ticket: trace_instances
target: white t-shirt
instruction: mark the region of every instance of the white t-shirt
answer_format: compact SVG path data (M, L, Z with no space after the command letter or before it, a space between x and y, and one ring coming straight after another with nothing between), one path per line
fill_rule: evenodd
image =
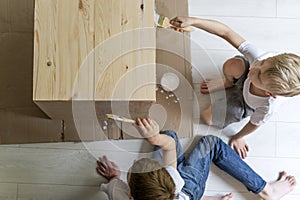
M128 200L129 198L129 194L130 190L128 185L124 182L121 180L117 178L114 179L109 182L110 183L105 184L101 184L100 189L100 190L105 192L108 196L110 200Z
M171 166L167 166L166 169L169 173L173 180L175 185L175 194L178 195L178 199L181 200L189 200L189 197L181 191L183 187L185 184L184 180L182 178L179 173L175 168Z
M115 178L108 183L106 184L101 184L100 190L103 191L108 194L109 199L114 200L125 200L129 199L129 194L130 190L128 185L123 181L119 179ZM182 192L181 191L185 183L179 173L175 168L171 166L167 166L166 169L172 178L175 184L175 194L179 196L178 200L189 200L189 197Z
M287 97L277 96L276 98L270 97L262 97L251 94L250 89L251 82L249 78L247 78L244 83L243 94L244 99L248 106L255 110L253 114L252 114L250 118L250 122L255 125L259 126L267 122L280 105L282 103L287 99ZM267 52L257 48L257 47L247 41L244 41L238 48L239 51L246 57L247 57L250 63L250 69L256 62L279 54L280 53L271 52Z

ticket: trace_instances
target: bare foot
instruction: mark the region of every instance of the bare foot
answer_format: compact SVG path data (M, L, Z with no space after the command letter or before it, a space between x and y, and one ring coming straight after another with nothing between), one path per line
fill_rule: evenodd
M217 197L205 196L202 198L200 199L203 200L228 200L232 198L234 196L232 195L234 194L230 193L226 195L221 197Z
M278 200L293 190L296 185L296 180L294 176L288 176L286 172L282 171L284 172L281 172L277 181L273 183L267 184L261 193L259 193L259 196L264 200Z
M223 79L208 79L204 81L203 82L201 86L201 93L205 94L209 94L208 93L223 89L228 88L232 86L232 83L228 80L225 78Z

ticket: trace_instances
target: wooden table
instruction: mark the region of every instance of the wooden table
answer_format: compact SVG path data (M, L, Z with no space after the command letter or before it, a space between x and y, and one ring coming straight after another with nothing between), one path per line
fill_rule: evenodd
M155 101L157 104L157 77L162 76L157 70L157 63L170 64L191 81L191 71L189 63L183 58L174 59L174 55L170 54L157 50L157 46L163 46L163 42L158 42L158 38L171 32L156 31L154 23L155 7L154 0L41 0L35 0L34 67L33 92L33 101L50 117L54 119L63 119L66 126L63 131L75 133L67 135L64 141L91 140L134 138L139 136L135 133L131 134L132 129L126 130L126 126L106 119L105 114L110 113L125 115L132 118L149 116L149 110ZM173 48L181 46L185 56L189 56L189 45L183 34ZM192 112L185 120L189 129L184 131L183 137L192 135ZM174 118L168 118L163 129L174 129ZM174 7L174 1L157 1L156 4L163 8L167 4ZM174 108L169 108L171 113L176 113L176 124L182 119L179 112ZM182 5L181 11L187 12L187 4L176 0L175 4ZM191 100L193 95L189 94L187 99ZM172 127L167 125L172 120ZM169 39L178 37L178 32L177 34ZM168 13L159 13L161 14L168 15ZM175 60L179 61L173 65Z

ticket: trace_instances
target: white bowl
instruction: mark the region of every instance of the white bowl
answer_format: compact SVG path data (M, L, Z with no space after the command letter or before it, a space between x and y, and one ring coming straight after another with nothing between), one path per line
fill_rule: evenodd
M179 85L180 81L178 76L174 73L170 72L168 72L164 74L163 75L160 82L163 89L167 91L173 91L177 89Z

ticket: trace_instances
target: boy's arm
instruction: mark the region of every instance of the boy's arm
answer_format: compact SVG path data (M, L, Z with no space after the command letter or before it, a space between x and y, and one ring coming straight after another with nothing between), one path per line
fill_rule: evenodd
M96 170L98 174L104 177L109 181L115 178L120 178L121 172L117 164L111 161L104 155L105 156L100 157L97 161L97 166Z
M101 157L97 160L97 166L96 170L98 174L102 176L108 180L108 183L105 183L101 184L100 190L107 194L110 200L111 199L124 199L128 198L130 189L129 189L128 185L123 182L120 178L120 174L121 174L120 170L116 163L115 163L111 161L105 156Z
M256 130L259 126L253 124L249 121L239 132L230 139L229 144L239 155L240 157L244 159L247 157L247 153L249 150L249 148L244 139L245 136L248 135Z
M171 137L167 135L159 133L159 128L158 124L154 121L148 118L149 119L137 119L136 122L139 132L143 137L147 139L150 144L158 146L162 148L163 152L163 156L162 160L164 166L172 166L177 169L177 161L176 156L177 158L176 151L176 147L175 140Z
M245 40L245 39L226 25L220 22L213 20L196 18L194 17L184 17L180 16L175 18L170 21L171 24L177 27L181 27L181 28L189 26L193 26L218 36L224 39L230 43L230 44L236 48L238 48Z

